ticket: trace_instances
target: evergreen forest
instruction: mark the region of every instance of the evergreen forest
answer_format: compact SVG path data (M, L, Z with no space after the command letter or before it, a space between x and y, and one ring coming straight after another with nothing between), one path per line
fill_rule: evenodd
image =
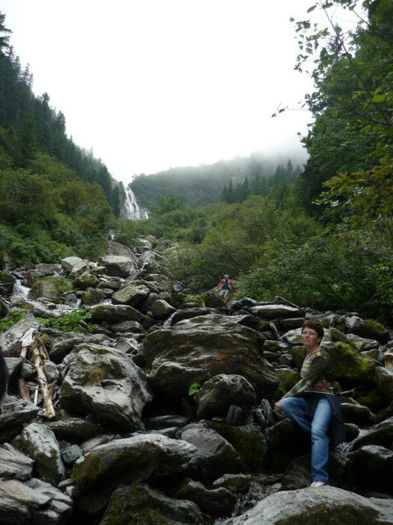
M295 67L300 74L313 76L314 90L305 97L304 105L313 114L313 122L302 141L309 154L304 166L288 158L283 150L280 164L256 157L217 163L212 178L212 167L176 168L160 174L136 177L131 186L140 202L150 210L149 220L133 222L119 218L124 189L115 183L102 163L77 147L65 135L64 116L50 108L47 94L38 99L31 94L31 72L22 70L8 45L4 15L0 20L1 37L0 82L0 230L0 252L22 264L52 260L70 253L91 257L100 251L105 233L111 229L119 241L133 247L139 236L152 235L174 243L167 261L167 272L188 285L190 299L215 286L225 272L234 280L238 295L268 301L278 294L295 303L318 309L353 312L391 324L393 320L393 38L393 0L320 0L310 4L306 20L293 20L293 29L298 41L299 53ZM351 31L345 30L334 20L336 7L351 11L359 22ZM325 23L314 24L313 16L318 13Z

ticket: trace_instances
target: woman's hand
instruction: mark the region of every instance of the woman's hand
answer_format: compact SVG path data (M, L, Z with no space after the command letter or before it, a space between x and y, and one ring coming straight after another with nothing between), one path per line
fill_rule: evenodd
M281 412L281 405L280 401L277 401L274 405L274 410L277 412Z

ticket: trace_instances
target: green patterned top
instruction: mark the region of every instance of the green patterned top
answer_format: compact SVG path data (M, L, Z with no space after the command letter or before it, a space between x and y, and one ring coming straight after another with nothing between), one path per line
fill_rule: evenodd
M340 388L334 377L332 363L329 355L326 350L320 348L305 358L300 372L301 378L283 397L283 398L296 396L305 393L317 393L335 395L340 394Z

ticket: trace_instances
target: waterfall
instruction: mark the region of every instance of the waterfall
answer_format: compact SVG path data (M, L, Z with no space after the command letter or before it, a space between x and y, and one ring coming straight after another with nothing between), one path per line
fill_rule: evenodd
M130 185L128 185L125 190L125 198L123 212L123 216L128 219L134 220L138 220L147 219L149 216L148 211L139 205L137 201L134 193L132 190Z

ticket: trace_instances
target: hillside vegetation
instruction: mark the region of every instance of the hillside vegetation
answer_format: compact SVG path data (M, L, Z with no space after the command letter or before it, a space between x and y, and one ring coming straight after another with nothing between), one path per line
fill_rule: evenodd
M283 169L289 172L291 178L295 178L301 171L300 166L293 166L291 160L288 167L288 157L283 151L283 156L287 157L287 161L270 159L258 154L254 154L249 157L239 158L217 162L213 164L190 167L180 167L157 173L148 176L143 174L136 177L130 185L140 203L148 209L153 210L159 205L161 198L170 195L174 195L187 206L194 207L221 200L224 194L229 203L238 200L243 200L251 193L266 193L269 186L275 183L272 179L278 177Z
M316 308L355 311L392 323L393 289L392 211L393 207L393 38L393 4L390 0L366 1L319 2L310 8L310 18L314 10L323 10L326 16L326 27L314 27L310 20L294 21L299 40L300 52L296 66L300 71L311 61L316 89L306 97L306 102L316 121L303 141L309 153L309 158L302 173L295 179L288 178L271 186L266 194L251 194L244 200L230 204L223 202L196 208L186 207L179 197L162 197L155 213L146 223L139 225L140 231L168 237L180 242L179 248L173 253L168 269L174 276L187 282L192 292L197 293L215 285L224 272L236 279L239 296L247 295L259 299L270 299L278 294L300 304L308 304ZM339 4L354 11L364 8L368 16L351 32L344 33L330 15Z
M84 256L95 256L101 251L102 235L114 221L119 214L124 191L122 185L113 180L104 164L77 146L66 136L64 115L50 107L48 94L36 97L32 91L32 76L28 68L22 69L18 58L8 44L9 31L5 25L5 15L0 15L0 251L20 263L57 260L60 256L76 252Z
M267 301L278 294L291 301L314 308L351 311L389 323L393 323L393 246L392 241L393 181L393 3L389 0L337 0L329 2L319 1L309 8L309 20L293 21L299 44L298 70L310 68L316 90L306 96L305 103L315 118L303 140L309 156L303 170L285 160L279 167L265 159L238 159L209 166L171 170L163 174L137 177L132 186L138 198L152 213L149 219L138 223L115 219L117 202L121 201L121 187L100 179L106 173L101 164L82 152L65 137L62 117L48 108L47 101L34 98L11 50L3 51L0 66L14 72L14 90L31 103L29 112L17 111L12 119L4 120L4 101L0 119L1 206L0 219L1 237L0 248L17 261L51 260L70 251L83 255L99 250L100 240L110 227L120 241L132 247L139 235L150 234L177 242L167 262L167 272L187 284L190 295L197 295L216 285L223 273L229 273L240 295ZM359 22L353 31L344 32L332 17L338 6L357 12ZM37 117L45 108L52 124L39 127ZM0 101L11 97L1 74ZM324 14L326 26L313 24L314 13ZM35 140L28 141L33 115ZM80 166L91 166L85 172Z

